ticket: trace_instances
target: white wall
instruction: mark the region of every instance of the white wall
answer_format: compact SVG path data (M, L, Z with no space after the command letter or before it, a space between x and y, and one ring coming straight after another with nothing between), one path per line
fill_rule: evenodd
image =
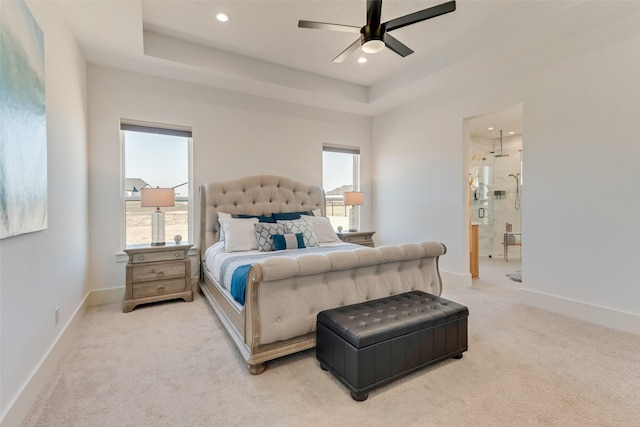
M30 382L36 371L80 306L88 293L87 275L88 267L88 207L86 89L86 63L56 6L46 2L27 1L28 6L44 33L45 55L48 162L48 229L0 241L0 282L1 306L0 363L1 367L0 390L0 410L3 425L12 425L24 415L25 407L15 408L14 403ZM55 307L60 307L60 321L55 325ZM24 406L28 409L33 400L25 399Z
M192 127L193 132L193 186L196 196L198 186L206 182L221 181L259 174L281 175L304 182L322 185L322 143L341 144L361 147L361 173L363 191L371 193L371 119L223 91L196 85L91 65L89 69L90 176L91 244L91 283L95 290L112 289L120 299L125 280L125 264L116 260L116 254L123 249L122 233L124 216L121 199L121 173L119 125L121 119L131 119ZM371 206L361 208L363 228L371 225ZM197 196L194 213L199 219ZM197 239L197 227L193 228Z
M525 151L523 171L526 181L526 203L522 204L523 244L523 281L521 294L525 302L635 332L640 332L640 293L635 266L640 238L640 194L638 190L640 149L638 112L640 63L640 18L637 12L550 45L538 47L521 58L503 58L490 76L483 77L476 71L488 66L481 58L450 71L455 75L455 82L416 102L374 119L375 226L383 242L395 242L416 237L440 240L447 244L449 252L441 258L441 268L459 276L469 275L466 181L468 162L468 138L464 137L463 118L494 112L523 101Z

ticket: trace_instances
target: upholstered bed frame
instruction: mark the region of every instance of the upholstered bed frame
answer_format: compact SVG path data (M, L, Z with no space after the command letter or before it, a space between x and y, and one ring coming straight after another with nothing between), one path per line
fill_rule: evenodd
M205 184L200 187L201 215L200 233L201 273L200 288L234 341L253 374L258 374L265 370L265 362L315 346L315 329L317 313L323 310L414 290L440 295L442 286L437 259L446 252L446 246L437 242L426 242L370 248L360 247L354 250L337 251L326 254L307 254L296 257L273 257L261 263L252 265L248 274L244 307L240 305L206 273L204 254L207 248L219 240L218 211L233 214L266 215L282 212L312 211L318 209L325 215L325 196L321 187L299 183L288 178L273 176L255 176L233 181Z

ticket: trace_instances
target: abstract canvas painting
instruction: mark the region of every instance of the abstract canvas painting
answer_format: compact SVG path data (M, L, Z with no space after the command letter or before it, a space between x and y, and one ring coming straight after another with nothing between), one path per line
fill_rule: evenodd
M0 0L0 206L0 239L45 229L47 228L47 148L44 55L44 37L41 29L23 0L9 1Z

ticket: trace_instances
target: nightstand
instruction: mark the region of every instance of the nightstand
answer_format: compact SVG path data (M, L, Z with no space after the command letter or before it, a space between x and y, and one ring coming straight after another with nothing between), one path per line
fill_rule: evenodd
M352 232L341 232L337 233L338 237L344 242L357 244L365 246L374 247L374 242L372 239L372 237L375 232L369 231L354 231Z
M132 245L125 247L124 252L128 254L129 260L126 269L126 287L123 305L123 312L130 312L139 304L154 302L172 299L181 298L188 302L193 301L193 291L191 279L191 263L188 257L188 252L192 245L188 243L168 243L162 246L138 245Z

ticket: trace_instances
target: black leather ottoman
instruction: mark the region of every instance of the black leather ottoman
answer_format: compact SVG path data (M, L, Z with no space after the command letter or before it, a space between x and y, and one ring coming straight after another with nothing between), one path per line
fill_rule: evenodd
M406 293L320 312L317 316L317 339L316 356L322 368L331 372L351 391L352 398L357 401L366 400L370 391L423 367L451 357L460 359L468 344L467 332L468 308L446 299L419 291Z

